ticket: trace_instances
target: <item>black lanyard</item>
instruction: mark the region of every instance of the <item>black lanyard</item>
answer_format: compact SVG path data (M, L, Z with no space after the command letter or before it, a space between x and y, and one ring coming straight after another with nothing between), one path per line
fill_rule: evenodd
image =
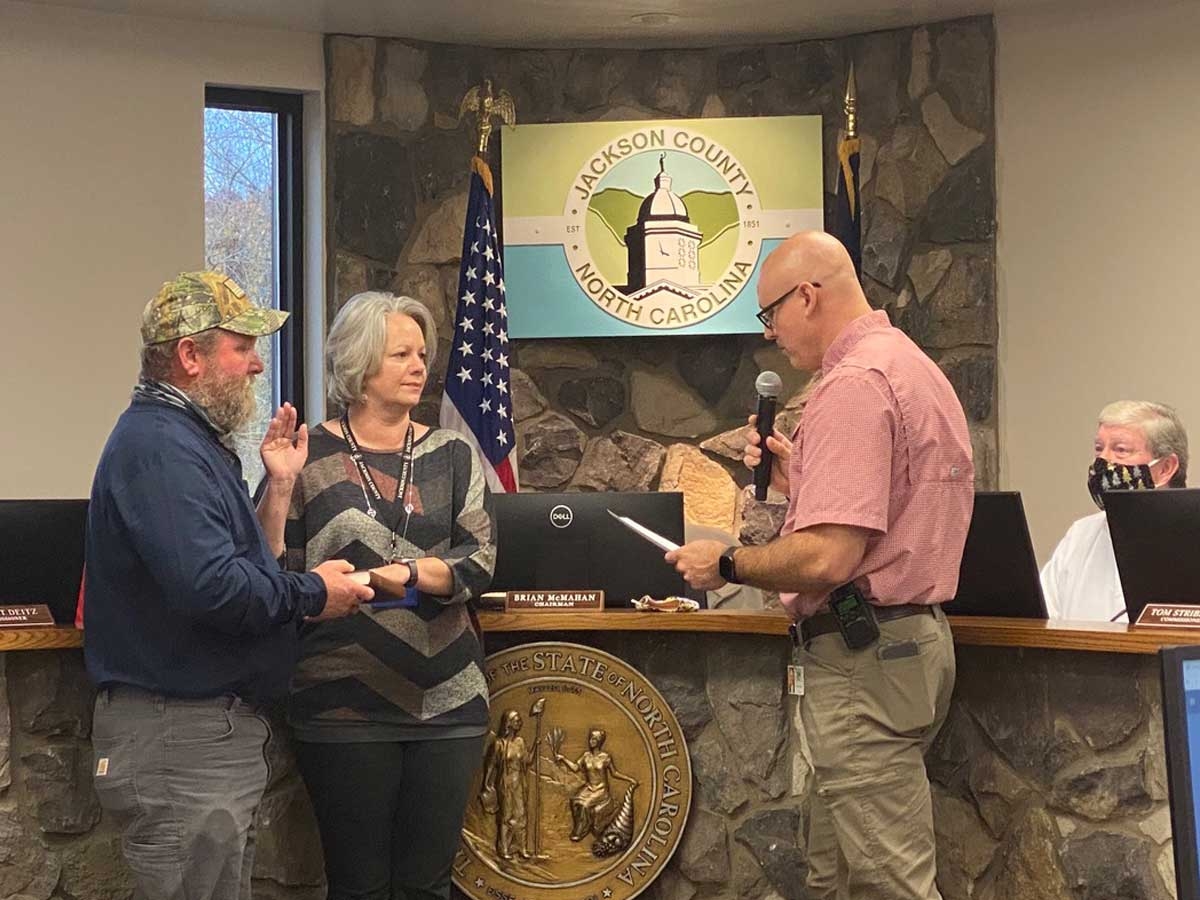
M340 421L342 433L350 450L350 457L358 471L367 507L367 514L373 519L377 519L378 511L371 502L371 497L378 503L382 503L384 498L366 464L350 425L348 414L344 413ZM403 530L399 536L405 539L413 507L409 493L413 471L414 428L410 422L407 432L401 457L401 470L396 485L396 494L393 504L403 498ZM397 527L400 523L398 515L396 526L392 527L388 563L396 560L397 540ZM371 496L367 495L368 488Z

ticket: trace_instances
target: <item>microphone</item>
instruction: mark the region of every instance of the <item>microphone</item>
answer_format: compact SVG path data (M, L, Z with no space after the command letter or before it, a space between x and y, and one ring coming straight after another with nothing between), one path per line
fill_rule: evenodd
M767 437L774 434L774 423L776 412L776 402L782 390L782 380L776 372L768 370L760 373L755 382L756 391L758 395L757 414L757 430L762 451L761 461L754 469L755 500L766 501L773 462L773 453L767 448Z

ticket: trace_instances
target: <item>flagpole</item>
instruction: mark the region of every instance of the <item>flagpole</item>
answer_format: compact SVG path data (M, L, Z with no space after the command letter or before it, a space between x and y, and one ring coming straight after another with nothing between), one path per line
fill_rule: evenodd
M843 107L846 120L846 138L857 138L856 93L856 87L853 61L850 62L846 91L844 96Z
M477 116L478 141L470 162L470 179L452 344L447 366L439 423L442 427L459 432L475 452L483 476L493 491L516 492L518 488L510 374L512 349L509 345L502 248L495 218L493 175L486 161L493 117L508 125L515 124L515 109L511 95L505 89L495 93L489 79L467 91L460 105L459 119L472 112Z
M833 233L846 247L860 281L862 277L861 201L858 178L860 148L861 144L858 132L857 96L853 62L851 60L843 103L845 119L845 130L837 150L839 166L837 199L834 214Z

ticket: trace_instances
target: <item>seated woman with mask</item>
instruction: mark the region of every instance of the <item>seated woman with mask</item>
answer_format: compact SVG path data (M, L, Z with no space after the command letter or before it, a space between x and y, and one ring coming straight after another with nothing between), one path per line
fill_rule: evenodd
M1117 401L1106 406L1100 413L1094 448L1096 456L1088 472L1088 490L1100 511L1073 522L1041 573L1041 582L1050 618L1086 621L1125 621L1125 604L1102 500L1106 491L1185 487L1188 455L1186 432L1175 410L1163 404L1141 401Z

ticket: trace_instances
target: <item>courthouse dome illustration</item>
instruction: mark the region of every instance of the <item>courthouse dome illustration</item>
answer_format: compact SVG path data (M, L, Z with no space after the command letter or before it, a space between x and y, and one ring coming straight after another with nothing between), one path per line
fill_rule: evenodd
M641 202L636 223L626 229L625 240L628 257L628 282L622 290L632 298L646 298L658 290L665 290L680 296L690 297L700 285L699 248L704 234L690 221L686 205L681 197L672 191L672 178L665 168L666 153L659 155L659 170L654 179L654 190Z
M672 177L665 171L665 154L660 154L660 171L654 180L655 188L654 192L645 198L640 207L638 217L638 223L642 223L649 219L677 219L689 222L687 209L683 199L671 191Z

